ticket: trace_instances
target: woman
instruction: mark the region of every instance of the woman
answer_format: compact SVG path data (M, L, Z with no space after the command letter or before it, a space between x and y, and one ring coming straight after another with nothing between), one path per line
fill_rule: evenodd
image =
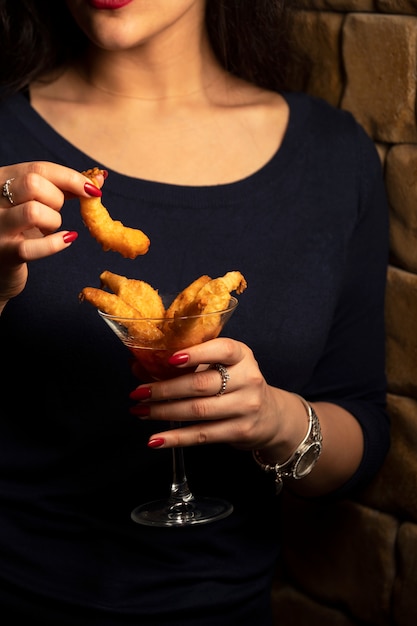
M390 439L385 403L383 302L387 259L387 209L379 161L372 142L351 116L307 95L285 92L286 3L280 0L176 0L63 0L52 2L4 0L0 3L2 58L0 243L0 340L5 372L2 376L0 519L2 558L0 600L3 615L38 620L39 624L121 626L125 624L187 626L271 625L270 587L280 544L278 486L305 496L347 496L371 479L384 459ZM99 274L104 270L147 281L161 292L180 290L200 275L220 276L231 270L240 270L249 284L221 338L180 351L172 359L176 367L223 364L160 383L138 383L124 345L105 327L94 308L77 300L85 285L99 286ZM233 513L220 521L178 529L141 526L129 519L135 505L167 494L172 447L185 446L189 478L195 492L223 497L234 505ZM134 261L101 249L81 220L78 200L101 194L113 218L145 232L152 242L148 252ZM96 165L109 173L100 193L81 172ZM182 420L183 428L170 430L165 420Z

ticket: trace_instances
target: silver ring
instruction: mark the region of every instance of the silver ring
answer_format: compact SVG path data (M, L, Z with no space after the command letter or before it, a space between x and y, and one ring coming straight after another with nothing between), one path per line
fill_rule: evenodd
M2 195L7 198L11 205L14 205L13 194L10 190L10 185L13 180L15 180L15 178L10 178L4 183L3 188Z
M227 383L230 379L230 376L227 369L224 365L217 363L216 364L212 364L209 369L215 369L220 373L221 377L221 385L219 391L214 395L219 396L220 396L224 394L226 389Z

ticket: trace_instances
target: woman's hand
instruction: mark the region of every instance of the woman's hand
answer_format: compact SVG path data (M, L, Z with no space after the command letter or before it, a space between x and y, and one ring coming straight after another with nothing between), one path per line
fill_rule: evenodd
M264 462L272 464L282 463L290 457L304 439L308 429L308 420L305 406L297 395L267 384L249 347L238 341L222 337L192 347L176 353L170 361L179 368L197 367L201 364L211 364L220 363L225 366L230 378L225 381L224 393L217 395L221 388L222 378L218 370L201 366L195 373L188 373L173 379L141 385L131 393L131 398L140 402L131 408L131 412L140 418L156 421L182 421L182 428L157 432L147 441L150 448L164 448L216 443L226 443L245 450L260 449ZM302 495L321 495L335 489L346 481L358 467L363 453L363 435L360 425L353 416L340 406L325 402L315 402L314 407L319 417L323 436L323 452L313 471L304 480L292 481L291 489Z
M285 397L294 395L272 387L267 384L249 347L242 343L228 338L218 338L176 353L170 362L181 368L197 367L202 363L209 364L220 363L226 367L230 378L225 381L224 393L217 395L222 387L223 378L217 369L202 367L194 373L188 373L173 379L142 385L132 392L131 398L141 402L131 408L131 412L141 418L157 421L182 421L182 429L168 430L154 434L147 445L151 447L172 447L225 442L243 449L274 447L274 454L282 453L284 459L286 450L298 436L301 441L308 422L304 416L300 421L300 428L287 428L288 411L284 411ZM301 404L297 407L302 417L305 412Z
M4 192L0 197L0 311L9 299L19 294L25 287L28 273L27 262L52 255L68 247L78 235L74 232L59 232L62 221L60 212L66 198L80 196L101 195L101 191L80 173L72 169L50 162L27 162L0 168L0 188Z

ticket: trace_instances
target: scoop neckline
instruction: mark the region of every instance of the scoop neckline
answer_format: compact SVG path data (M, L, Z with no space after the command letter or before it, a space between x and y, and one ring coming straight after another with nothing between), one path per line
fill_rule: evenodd
M45 146L49 152L54 153L56 161L70 167L85 169L96 166L108 169L109 175L105 183L107 191L125 197L132 194L139 199L144 196L155 195L168 200L173 204L179 202L184 203L184 199L188 196L192 202L205 199L209 202L219 196L225 201L233 201L243 193L252 194L270 184L272 171L274 174L273 179L284 176L291 162L291 155L298 146L303 135L300 124L307 115L304 98L300 98L301 94L293 92L279 92L287 102L289 109L288 124L280 144L270 159L256 170L244 177L230 182L211 185L182 185L132 177L109 168L105 164L94 162L92 158L58 133L31 105L27 95L19 93L11 106L14 113L41 145Z

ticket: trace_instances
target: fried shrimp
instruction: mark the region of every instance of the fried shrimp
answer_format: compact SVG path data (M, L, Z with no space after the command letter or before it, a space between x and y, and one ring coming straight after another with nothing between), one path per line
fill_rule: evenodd
M139 311L134 307L126 302L117 295L94 287L84 287L79 295L80 301L87 301L101 311L109 315L124 318L123 325L126 330L126 337L127 341L154 344L159 341L162 341L164 336L161 330L152 321L137 319L142 317Z
M187 307L187 315L197 316L204 313L204 317L189 317L185 319L180 316L175 316L169 330L169 334L176 338L180 337L183 347L196 344L217 337L221 329L221 316L219 312L226 310L229 304L231 292L236 291L239 295L247 288L247 282L239 271L232 271L219 278L206 281L196 293L192 302Z
M247 287L247 283L242 274L238 271L230 271L223 276L209 281L198 291L196 298L201 302L201 313L209 313L224 310L228 306L231 292L235 291L237 294L241 294Z
M111 250L119 253L124 257L133 259L148 252L150 242L149 238L140 230L124 226L122 222L113 220L108 211L103 205L100 198L94 197L79 197L82 219L93 237L100 243L105 251ZM87 177L98 187L100 186L96 177L104 172L96 167L82 172Z
M175 298L166 311L166 317L170 318L177 316L182 316L199 313L200 306L196 299L197 294L204 285L208 283L211 279L208 275L203 275L194 281L179 294Z
M247 287L246 280L239 271L228 272L224 276L214 279L204 275L194 281L180 293L166 309L157 290L144 281L124 277L106 270L100 276L101 285L115 293L100 289L86 286L79 295L81 301L86 300L102 311L110 315L125 318L122 324L115 325L114 329L121 338L138 355L141 350L141 360L147 358L142 352L151 347L161 351L168 350L176 350L212 339L218 336L222 327L221 313L229 307L232 291L241 294Z
M106 287L116 294L123 300L138 310L141 316L145 318L161 319L165 317L165 308L161 297L156 289L144 281L137 279L130 279L111 272L106 270L100 275L100 279L102 286Z

